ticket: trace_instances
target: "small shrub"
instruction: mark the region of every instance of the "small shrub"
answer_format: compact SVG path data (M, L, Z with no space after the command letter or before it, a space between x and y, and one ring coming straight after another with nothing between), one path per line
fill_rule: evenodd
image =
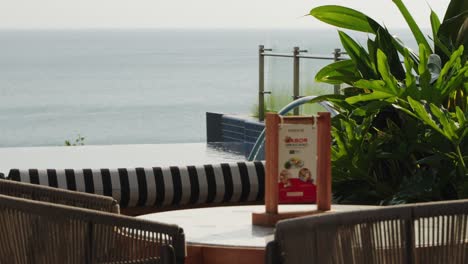
M67 146L81 146L85 145L84 143L85 137L84 137L79 134L78 134L76 139L74 141L66 140L65 139L64 145Z

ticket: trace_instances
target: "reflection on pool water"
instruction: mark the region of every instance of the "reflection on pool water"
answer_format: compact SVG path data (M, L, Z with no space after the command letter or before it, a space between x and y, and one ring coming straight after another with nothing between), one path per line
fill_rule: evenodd
M149 144L127 145L80 146L74 147L31 147L9 148L0 148L0 172L7 174L11 168L25 169L34 168L42 169L51 168L61 169L70 168L121 168L166 166L187 165L198 165L225 162L234 162L246 159L243 155L232 152L226 152L222 146L218 144L194 143L187 143L185 144Z

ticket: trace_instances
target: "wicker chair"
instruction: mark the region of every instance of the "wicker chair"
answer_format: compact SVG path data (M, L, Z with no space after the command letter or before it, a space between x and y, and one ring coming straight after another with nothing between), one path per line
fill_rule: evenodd
M119 204L111 197L97 195L80 192L71 191L67 190L44 186L7 180L0 179L0 194L34 200L79 207L114 213L119 213Z
M448 202L437 202L417 204L412 206L412 213L414 228L414 238L416 249L414 253L415 263L468 263L468 200L459 200Z
M275 240L267 244L266 263L284 264L316 263L468 263L468 199L459 201L439 202L387 207L383 208L353 212L333 213L281 221L277 225L275 233Z
M19 198L4 195L0 195L0 247L0 263L20 264L25 263L86 263L90 264L99 263L164 263L183 263L185 255L185 242L183 230L177 226L146 221L116 214L81 208Z

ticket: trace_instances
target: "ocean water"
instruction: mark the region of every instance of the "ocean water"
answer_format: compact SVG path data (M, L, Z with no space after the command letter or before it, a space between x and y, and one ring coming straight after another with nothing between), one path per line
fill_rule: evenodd
M178 143L204 142L206 133L205 112L222 112L248 115L254 112L258 93L258 45L262 44L277 51L291 51L294 46L299 46L314 54L331 54L334 48L340 47L336 31L290 30L192 30L97 30L93 31L77 30L51 31L0 31L0 147L37 146L62 146L65 140L75 140L79 134L85 137L84 143L88 145ZM267 89L290 91L292 84L292 59L269 59L267 63ZM316 61L312 62L301 62L301 88L306 89L313 85L313 72L330 62Z

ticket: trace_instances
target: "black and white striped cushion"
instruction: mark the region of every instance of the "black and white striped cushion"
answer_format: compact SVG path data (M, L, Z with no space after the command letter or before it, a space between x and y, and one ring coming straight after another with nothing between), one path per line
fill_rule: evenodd
M44 185L71 190L110 196L117 200L122 208L142 206L153 206L161 208L169 206L207 204L235 203L263 201L264 197L264 164L260 162L238 162L196 166L182 166L143 168L97 169L53 169L41 170L33 169L25 170L11 169L8 178L12 180Z

